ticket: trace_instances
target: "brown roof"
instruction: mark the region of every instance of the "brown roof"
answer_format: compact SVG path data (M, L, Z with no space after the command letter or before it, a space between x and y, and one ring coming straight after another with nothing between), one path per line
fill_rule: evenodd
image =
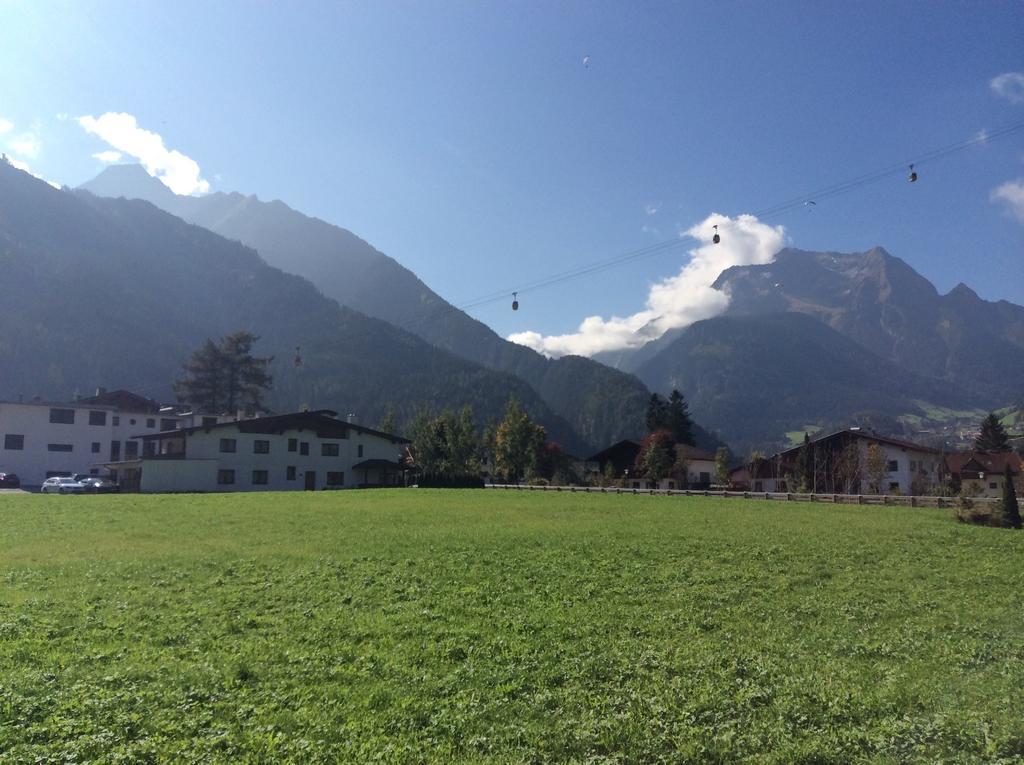
M681 458L689 460L707 460L714 461L716 456L696 447L685 444L676 444L675 447L677 458Z
M120 411L142 413L158 413L161 407L160 403L155 400L122 389L111 391L100 390L96 395L78 399L77 404L90 404L117 407Z
M1008 463L1012 474L1020 474L1022 467L1022 460L1015 452L995 452L970 451L950 453L945 457L947 467L951 473L962 473L983 472L987 474L993 474L1004 473Z

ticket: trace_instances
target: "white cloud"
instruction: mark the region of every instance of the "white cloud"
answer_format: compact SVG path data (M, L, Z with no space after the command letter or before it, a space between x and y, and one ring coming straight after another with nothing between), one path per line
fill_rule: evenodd
M652 216L658 213L661 206L659 202L658 204L649 204L645 206L645 212L647 216Z
M1006 99L1013 103L1024 103L1024 72L1007 72L997 76L991 80L990 87L997 95Z
M1004 204L1009 212L1022 223L1024 223L1024 178L1011 181L1007 181L992 191L989 198L994 202Z
M11 121L4 118L0 117L0 134L4 134L10 132L15 127Z
M108 150L92 154L93 158L105 163L115 163L120 161L123 156L119 151Z
M32 159L37 157L41 149L41 143L38 137L31 133L23 133L19 135L11 138L7 142L7 146L16 153L24 157Z
M139 127L135 118L132 114L107 112L97 118L90 115L79 117L78 122L87 132L97 136L116 149L138 159L146 170L161 181L176 194L186 195L209 192L209 183L201 178L199 165L192 159L176 150L168 150L159 134Z
M507 339L553 357L571 354L590 356L599 352L638 347L672 329L687 326L697 321L720 315L728 305L730 295L710 287L722 271L731 266L769 263L785 243L785 229L781 226L773 227L760 222L753 215L741 215L734 219L713 212L706 220L679 234L696 238L703 244L690 252L690 259L675 276L666 278L650 286L645 309L626 317L613 317L607 320L599 316L591 316L584 319L575 333L556 336L543 336L535 332L514 333ZM712 244L715 223L719 228L721 243Z

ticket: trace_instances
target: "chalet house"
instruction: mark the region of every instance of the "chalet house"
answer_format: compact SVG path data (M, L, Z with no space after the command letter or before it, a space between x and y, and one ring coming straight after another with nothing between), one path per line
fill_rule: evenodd
M946 454L945 463L949 474L959 479L962 492L966 495L992 497L1001 497L1005 480L1005 469L1008 464L1016 487L1021 487L1022 463L1020 456L1013 452L997 452L970 451Z
M635 466L636 460L642 450L642 443L632 440L623 440L587 458L586 467L589 472L604 473L607 464L611 464L616 478L622 478L627 488L658 489L707 488L711 483L714 472L715 456L695 447L683 444L676 444L676 465L685 460L687 468L685 477L674 468L669 476L658 482L653 481L640 473Z
M813 493L864 494L920 494L929 490L941 481L944 468L939 450L905 441L878 435L868 431L851 428L811 440L811 473L807 478ZM796 491L797 487L791 486L793 476L796 472L801 445L760 460L730 474L735 487L757 492L779 492ZM868 468L868 448L875 444L883 458L884 465L879 486L872 486Z
M404 485L404 469L400 463L409 440L338 419L336 411L318 410L180 428L141 436L146 446L137 458L107 463L107 467L118 476L123 491L158 492L216 492L310 490Z
M64 403L47 402L37 399L26 402L0 402L0 472L17 473L26 488L39 487L47 477L70 475L74 473L102 473L102 463L137 457L142 452L144 435L175 429L187 420L173 408L163 407L157 402L125 390L109 391L99 387L95 395Z

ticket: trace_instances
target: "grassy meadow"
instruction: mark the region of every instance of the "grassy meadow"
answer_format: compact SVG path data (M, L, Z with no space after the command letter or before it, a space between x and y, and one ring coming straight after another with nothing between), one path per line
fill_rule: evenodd
M788 763L1020 762L1024 756L1024 534L957 524L948 510L813 505L699 498L504 492L407 490L396 491L170 496L0 496L0 762L70 762L731 762Z

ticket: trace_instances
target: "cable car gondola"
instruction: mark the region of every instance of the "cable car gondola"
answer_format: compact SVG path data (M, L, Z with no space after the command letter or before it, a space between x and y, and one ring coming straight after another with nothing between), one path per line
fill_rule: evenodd
M713 227L715 231L712 240L714 244L720 244L721 238L718 232L718 225L714 223Z

